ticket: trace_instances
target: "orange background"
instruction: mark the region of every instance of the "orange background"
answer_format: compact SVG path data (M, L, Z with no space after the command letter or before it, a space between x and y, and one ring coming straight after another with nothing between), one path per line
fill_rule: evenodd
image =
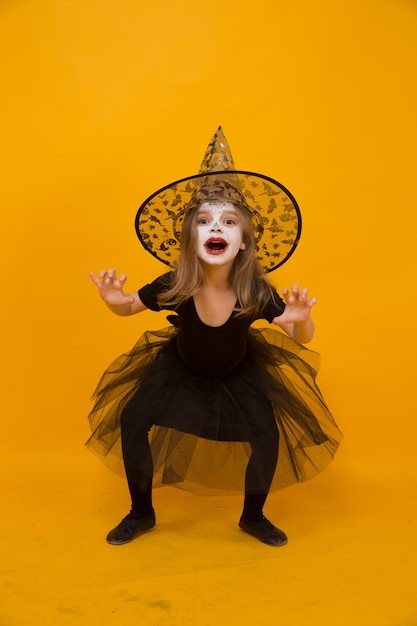
M186 0L134 1L6 0L1 3L2 113L2 287L1 292L3 369L2 392L3 447L12 454L38 447L65 453L78 452L88 434L89 397L103 369L117 355L130 347L144 328L165 326L165 317L148 312L131 319L116 318L105 309L86 273L113 266L129 274L128 288L135 289L165 270L139 246L134 230L135 211L145 197L168 182L197 172L207 144L219 124L223 126L238 167L274 176L292 191L301 206L304 225L300 246L288 263L271 276L279 288L298 281L319 299L314 315L318 328L312 347L323 355L319 383L345 436L339 463L349 457L414 461L416 430L414 388L415 327L416 131L417 4L406 0L281 1L213 0L207 4Z
M0 152L2 369L0 468L3 477L1 530L0 623L9 626L153 625L166 626L261 623L267 626L411 626L416 623L416 482L415 337L416 301L415 274L417 102L417 5L415 0L212 0L208 3L191 0L2 0L0 4L1 112ZM125 483L85 450L91 394L105 366L131 346L144 329L166 326L165 317L148 311L132 318L118 318L105 309L87 272L113 266L129 275L128 288L140 287L166 269L142 249L133 230L136 209L149 194L171 181L197 172L208 142L219 124L224 127L237 167L275 177L293 192L302 210L304 226L299 248L288 262L271 276L280 289L296 281L319 299L314 311L317 331L311 346L323 355L319 383L346 438L332 466L315 480L270 495L265 513L289 534L289 545L277 550L253 540L237 528L242 497L199 498L172 488L154 490L158 528L119 550L103 541L108 531L128 512L129 498Z

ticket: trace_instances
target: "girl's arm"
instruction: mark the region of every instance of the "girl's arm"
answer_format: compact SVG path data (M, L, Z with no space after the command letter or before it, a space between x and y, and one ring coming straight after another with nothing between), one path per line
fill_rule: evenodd
M283 289L283 294L286 305L284 313L273 319L273 323L279 326L289 335L295 340L300 343L307 343L312 340L314 333L314 323L310 316L311 309L316 302L315 298L309 299L307 289L302 289L300 293L298 288L295 284L292 288L291 294L287 289Z
M118 279L115 269L109 269L108 271L104 270L99 271L98 278L93 272L89 272L90 278L97 286L99 294L110 310L117 315L122 316L129 316L143 311L147 308L141 301L137 292L125 294L123 288L128 276L122 273Z

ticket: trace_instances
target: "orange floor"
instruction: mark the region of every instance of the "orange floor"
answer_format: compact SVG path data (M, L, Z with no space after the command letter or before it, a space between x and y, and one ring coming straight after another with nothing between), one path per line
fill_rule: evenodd
M311 482L271 495L265 513L289 534L289 544L281 549L265 546L237 529L240 497L198 497L170 488L156 489L157 528L127 546L115 547L105 544L104 534L126 513L128 503L123 481L105 468L86 452L74 457L45 458L22 471L19 459L2 458L2 473L6 476L2 517L0 626L75 625L218 625L245 624L291 626L305 625L354 626L409 626L417 624L416 546L416 475L408 460L393 474L375 460L367 465L347 459L342 451L329 470Z

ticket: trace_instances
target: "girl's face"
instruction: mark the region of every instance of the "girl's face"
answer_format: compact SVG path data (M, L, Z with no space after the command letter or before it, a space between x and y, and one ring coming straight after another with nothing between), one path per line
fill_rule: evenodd
M232 263L239 251L245 248L243 241L243 234L239 212L231 202L208 202L202 204L198 210L196 218L197 222L197 255L201 262L211 265L224 265L228 263Z

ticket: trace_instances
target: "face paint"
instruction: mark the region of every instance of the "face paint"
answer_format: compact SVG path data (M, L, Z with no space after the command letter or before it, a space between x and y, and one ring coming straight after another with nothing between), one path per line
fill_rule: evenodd
M234 206L231 203L227 202L206 202L208 203L203 203L200 208L202 209L205 208L209 208L215 220L220 219L223 210L233 208L234 210Z
M232 263L235 258L241 249L245 249L242 241L243 235L239 217L239 213L232 203L228 202L220 202L212 203L208 202L202 204L197 213L197 257L204 263L212 265L223 265L227 263Z

